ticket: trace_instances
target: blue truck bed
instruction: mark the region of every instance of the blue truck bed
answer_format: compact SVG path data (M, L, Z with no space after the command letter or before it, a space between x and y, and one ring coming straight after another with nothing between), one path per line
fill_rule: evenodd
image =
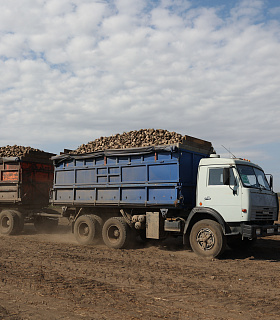
M184 145L174 144L175 145L144 147L139 148L108 150L86 154L64 154L52 157L54 164L54 181L51 201L54 205L89 206L149 207L174 208L192 208L195 204L195 194L197 170L200 159L208 156L209 152L203 149L189 147Z

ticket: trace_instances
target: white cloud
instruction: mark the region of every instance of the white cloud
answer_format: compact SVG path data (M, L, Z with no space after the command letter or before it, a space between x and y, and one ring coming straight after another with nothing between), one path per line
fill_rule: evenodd
M50 0L45 2L44 7L47 13L51 16L59 16L57 15L65 16L65 14L71 13L73 10L74 9L73 2L69 2L68 0L59 0L61 1L54 0Z
M0 83L1 145L12 144L28 145L55 142L64 148L77 146L104 135L147 127L160 127L203 138L221 144L230 141L232 147L240 147L246 143L255 144L279 140L279 96L280 70L278 54L280 50L280 27L275 15L271 21L264 20L266 2L256 0L239 2L223 16L219 8L193 7L193 1L167 0L157 2L120 0L112 1L23 0L19 3L12 0L1 4L0 17ZM10 128L19 128L11 132Z
M117 0L114 2L119 14L124 15L134 16L142 13L142 11L146 6L148 1L144 0L135 1L132 6L131 1L132 0Z
M262 18L262 10L264 6L264 1L260 0L243 0L245 1L238 2L236 6L231 10L231 15L233 20L238 21L236 20L244 19L247 23L251 21L252 22L254 22L254 19L258 18Z

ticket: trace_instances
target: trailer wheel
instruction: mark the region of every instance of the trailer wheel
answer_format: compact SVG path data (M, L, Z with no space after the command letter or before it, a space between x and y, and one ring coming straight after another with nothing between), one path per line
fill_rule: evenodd
M19 220L18 216L15 211L11 210L5 210L0 213L0 233L6 235L13 235L17 233L18 233L19 227Z
M4 210L7 211L12 212L16 215L15 218L16 222L15 220L16 226L15 224L15 229L12 234L18 234L22 232L24 228L24 214L21 212L17 210Z
M90 215L81 215L76 221L74 225L74 234L77 241L79 243L83 245L87 245L94 244L97 240L97 232L96 219L95 219Z
M16 213L18 222L16 233L21 233L23 231L24 227L24 217L23 213L22 213L18 211L13 211Z
M104 243L109 247L112 248L118 249L125 248L128 244L128 240L129 232L130 230L128 225L123 218L119 217L112 217L114 218L109 218L104 224L102 231L102 235Z
M200 256L212 258L218 257L224 252L226 245L226 239L223 233L222 227L215 221L207 219L196 222L191 230L190 237L190 244L193 251Z
M58 224L58 219L51 218L40 216L38 216L34 218L34 226L37 231L41 233L50 233L54 231L57 228Z

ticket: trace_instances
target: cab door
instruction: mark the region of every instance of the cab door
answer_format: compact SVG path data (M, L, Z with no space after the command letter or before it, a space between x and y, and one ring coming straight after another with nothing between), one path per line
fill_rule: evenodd
M218 212L223 218L227 222L240 222L242 214L241 205L241 198L242 196L241 187L238 175L235 168L229 168L229 184L225 184L224 180L224 169L227 166L204 166L200 168L197 199L197 206L211 208ZM202 181L202 177L207 178Z

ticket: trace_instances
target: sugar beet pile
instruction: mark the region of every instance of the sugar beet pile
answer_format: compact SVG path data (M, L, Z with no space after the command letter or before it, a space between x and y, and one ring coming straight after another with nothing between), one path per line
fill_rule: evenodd
M13 145L15 146L11 146L7 145L8 146L0 147L0 157L21 157L26 155L27 154L36 152L37 153L44 153L44 152L38 149L35 149L28 146L28 147Z
M122 134L118 134L107 137L101 137L85 144L83 144L74 151L74 153L88 153L101 150L110 149L119 149L139 147L143 147L157 145L163 145L177 143L183 143L185 137L178 133L174 132L170 132L166 130L160 129L142 129L133 131L125 132Z
M188 136L183 136L176 132L170 132L166 130L160 129L141 129L127 132L120 134L112 135L108 137L101 137L85 144L83 144L75 150L70 152L75 154L82 153L88 153L108 149L120 149L138 147L142 147L158 145L164 145L178 143L184 143ZM0 147L0 157L21 157L31 153L38 153L36 154L45 153L42 150L36 149L30 147L18 146L17 145L11 146L8 145L4 147Z

